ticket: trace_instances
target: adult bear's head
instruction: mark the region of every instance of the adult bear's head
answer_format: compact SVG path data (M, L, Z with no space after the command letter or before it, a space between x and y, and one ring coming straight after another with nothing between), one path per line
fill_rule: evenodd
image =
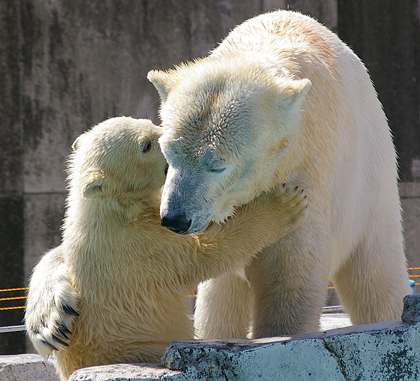
M291 146L298 132L299 116L303 100L312 83L307 79L298 80L273 76L256 65L244 63L238 58L219 60L208 58L168 71L150 71L147 78L155 85L161 98L161 116L164 132L159 141L163 153L169 164L169 168L161 200L161 213L162 225L180 234L190 234L202 230L212 221L220 222L234 213L234 207L247 203L262 192L270 189L288 176L287 170L282 167L282 159Z

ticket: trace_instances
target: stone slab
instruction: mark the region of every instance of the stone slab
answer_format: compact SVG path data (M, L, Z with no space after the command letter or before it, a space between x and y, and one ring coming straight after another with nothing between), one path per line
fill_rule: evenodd
M141 381L153 381L157 380L174 381L183 381L188 379L186 375L179 371L170 370L157 364L110 364L112 365L99 366L81 369L77 370L70 376L69 381Z
M59 381L59 379L55 372L55 369L52 361L43 359L41 356L33 354L23 354L21 355L16 355L0 356L0 381L37 381L35 380L44 381Z
M416 380L420 370L420 357L419 344L420 326L403 323L399 320L370 325L356 326L306 335L255 340L215 341L199 342L195 341L185 342L173 342L163 358L164 365L171 369L196 373L191 380L212 379L254 380L258 379L267 380L275 379L288 381L300 379L307 380L383 380L387 379L404 380Z
M162 360L164 366L155 364L121 364L81 369L71 375L70 381L111 381L122 380L141 381L244 380L322 380L402 380L415 381L420 371L420 324L408 324L398 320L374 324L348 327L305 335L252 340L242 339L175 342L171 344Z
M419 323L420 321L420 295L416 294L417 295L408 295L404 297L404 307L401 319L402 319L403 322L408 323Z
M355 381L360 380L394 380L417 381L420 373L420 323L412 324L404 323L400 319L368 325L353 326L304 335L278 337L254 340L244 339L218 340L194 340L172 343L168 348L161 364L117 364L80 369L73 373L68 381L147 381L246 380L312 380L316 381L335 380ZM9 380L17 381L38 380L57 381L52 362L43 360L39 355L0 356L0 381ZM406 302L407 305L417 306L420 297Z

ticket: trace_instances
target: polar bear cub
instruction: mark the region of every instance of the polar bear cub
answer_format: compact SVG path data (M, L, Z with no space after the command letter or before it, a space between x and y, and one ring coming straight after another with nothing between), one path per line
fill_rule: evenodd
M168 71L152 71L147 75L158 91L162 101L161 116L164 131L159 142L169 165L168 174L162 194L160 214L164 225L182 235L202 231L212 221L219 221L231 215L235 206L242 205L278 184L295 182L304 188L312 202L306 223L259 254L246 269L247 280L232 275L207 281L199 290L195 321L200 336L206 338L246 336L251 321L252 338L310 332L318 330L319 316L326 298L328 280L333 280L341 300L353 323L360 324L399 318L402 310L404 296L410 292L403 245L400 204L398 195L396 156L386 118L366 70L359 58L333 33L311 18L295 12L279 11L255 17L236 27L208 57L184 64Z
M30 282L26 314L26 323L29 336L38 351L46 357L54 351L58 371L62 379L67 379L75 369L88 366L120 362L158 362L171 341L193 338L193 329L185 304L185 296L193 290L199 282L245 264L251 259L252 255L302 224L306 215L306 198L299 190L282 187L270 194L266 193L242 208L238 208L234 217L227 219L223 225L213 224L200 234L184 236L178 235L161 226L159 214L160 192L164 183L167 164L157 143L163 129L153 125L150 121L119 117L101 123L77 139L69 163L69 192L61 245L47 253L36 267Z

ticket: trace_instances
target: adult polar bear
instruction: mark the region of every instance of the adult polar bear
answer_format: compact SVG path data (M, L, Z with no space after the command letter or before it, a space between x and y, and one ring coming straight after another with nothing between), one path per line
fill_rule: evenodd
M161 224L181 234L188 234L203 230L211 220L220 221L233 213L234 206L243 204L280 183L296 183L307 192L311 205L305 224L262 252L245 270L246 278L234 273L210 280L200 286L195 321L198 337L211 338L245 336L251 319L251 338L310 332L318 329L320 312L326 296L328 278L333 280L341 300L353 323L358 324L398 318L401 312L403 296L410 293L403 246L395 151L386 119L365 67L354 53L331 32L311 18L289 11L278 11L256 17L235 28L209 57L182 65L171 71L152 71L147 75L158 91L162 100L161 117L165 130L160 140L161 148L170 166L161 201Z

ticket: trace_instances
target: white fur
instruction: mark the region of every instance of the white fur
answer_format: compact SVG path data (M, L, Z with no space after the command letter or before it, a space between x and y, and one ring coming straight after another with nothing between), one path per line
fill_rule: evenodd
M45 254L34 270L31 280L25 314L25 319L28 335L35 348L42 356L47 357L51 355L53 350L64 349L67 345L68 337L72 331L80 300L79 296L74 289L70 282L68 270L64 262L63 253L61 247L58 247Z
M39 352L46 356L54 352L58 372L64 381L74 370L82 367L121 362L158 362L171 341L193 339L193 325L187 314L185 298L199 282L246 264L256 252L301 225L305 219L307 202L304 194L299 190L280 187L276 192L261 195L256 201L236 210L236 215L222 226L214 224L200 234L180 236L161 226L158 212L160 191L164 183L167 164L159 148L158 139L162 130L148 121L122 117L107 120L78 138L74 145L75 151L70 159L69 170L70 185L61 246L47 253L36 267L30 282L26 320L29 336ZM283 216L281 225L276 221Z
M397 185L396 157L388 125L380 103L364 66L355 54L331 32L312 19L295 12L278 11L253 18L234 29L210 56L167 72L151 71L147 77L155 84L162 99L161 117L165 131L160 140L162 150L170 166L161 204L161 216L186 215L192 222L188 234L202 229L212 220L221 220L231 214L234 206L244 204L260 193L282 182L302 185L311 200L311 209L305 224L264 251L246 269L253 296L251 337L301 333L318 330L319 315L326 296L328 278L333 280L339 295L354 324L399 318L403 296L410 293L403 247L400 206ZM226 305L230 292L247 296L247 284L238 278L226 276L206 282L199 290L195 321L198 337L217 338L231 332L244 332L249 317L237 318L243 307ZM222 173L213 173L212 166L218 163L226 167Z

